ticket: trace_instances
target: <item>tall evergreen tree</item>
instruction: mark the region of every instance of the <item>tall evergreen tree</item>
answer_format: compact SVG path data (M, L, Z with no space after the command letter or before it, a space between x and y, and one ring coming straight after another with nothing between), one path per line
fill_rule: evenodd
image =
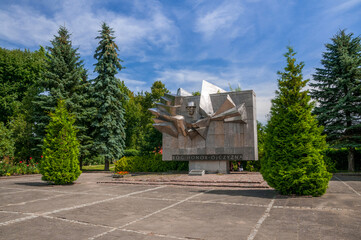
M44 139L43 150L43 158L40 164L40 173L43 175L41 180L52 182L55 184L68 184L73 182L80 176L81 172L79 168L78 158L79 156L79 143L76 137L76 133L77 131L73 125L75 121L75 117L67 111L64 100L59 100L58 106L53 113L50 113L51 120L46 129L46 138Z
M330 144L337 148L348 148L348 171L355 171L354 154L356 147L361 147L361 48L361 37L353 37L352 33L346 34L345 30L341 30L331 39L332 43L326 44L326 52L323 53L323 58L321 61L323 68L316 68L316 74L313 75L315 83L309 85L315 88L311 92L312 96L318 103L314 111L317 114L319 122L325 127L325 133Z
M36 132L37 140L40 146L45 135L45 128L48 124L50 119L48 114L56 109L55 108L59 99L64 99L67 110L71 112L75 115L76 119L75 126L79 129L78 138L81 144L80 153L82 158L86 157L89 151L90 146L90 138L87 133L88 115L89 108L87 107L89 99L89 91L90 85L87 81L87 74L76 48L73 47L68 30L62 26L58 29L58 34L51 42L52 46L47 48L45 71L42 78L38 82L38 87L43 93L38 95L34 102L36 107Z
M94 81L94 93L93 97L95 101L97 112L94 118L92 125L93 126L94 148L97 152L104 160L105 166L105 170L109 170L109 162L120 159L123 154L125 143L125 132L124 127L125 123L124 116L124 109L122 105L126 96L121 89L121 81L114 76L123 68L120 63L122 61L118 56L117 50L119 51L118 47L114 41L115 37L113 36L114 32L106 23L102 23L102 30L99 31L100 35L95 38L100 40L94 56L97 61L95 65L95 70L98 74Z
M288 51L285 55L287 59L287 65L284 72L278 72L280 78L278 81L279 90L276 91L276 97L272 101L271 116L266 129L265 150L265 155L261 160L261 172L264 178L268 183L282 194L310 195L317 196L324 194L327 188L331 175L327 172L323 159L322 151L326 148L325 136L321 135L324 128L318 126L317 120L311 113L314 104L310 102L310 97L307 91L302 90L306 85L309 80L303 80L302 71L304 66L303 62L296 64L295 53L289 46Z

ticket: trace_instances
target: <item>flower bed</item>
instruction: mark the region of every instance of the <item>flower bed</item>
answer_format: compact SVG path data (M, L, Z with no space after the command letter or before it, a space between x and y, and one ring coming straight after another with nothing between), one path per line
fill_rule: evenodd
M38 163L33 162L31 158L28 162L22 161L21 161L18 163L14 163L0 162L0 176L23 175L24 174L39 174Z

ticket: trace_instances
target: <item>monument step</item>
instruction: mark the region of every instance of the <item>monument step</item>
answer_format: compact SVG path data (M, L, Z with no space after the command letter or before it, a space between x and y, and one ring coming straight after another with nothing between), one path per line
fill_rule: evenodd
M188 175L191 176L204 176L205 174L205 170L200 170L192 169L189 173Z
M98 182L96 183L103 184L131 184L152 185L166 185L187 186L208 187L220 187L225 188L223 187L229 188L227 187L234 188L270 188L267 184L263 183L238 183L222 182L224 183L216 182L196 182L186 181L188 182L182 181L144 181L124 180L118 180L114 181Z

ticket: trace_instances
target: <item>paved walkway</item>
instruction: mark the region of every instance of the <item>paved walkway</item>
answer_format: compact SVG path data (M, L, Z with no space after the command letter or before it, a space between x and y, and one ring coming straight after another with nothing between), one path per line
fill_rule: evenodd
M109 184L96 182L111 182L112 178L107 173L86 173L81 175L76 184L65 186L48 185L42 182L39 175L18 177L0 178L0 239L144 239L150 240L171 239L244 239L248 240L273 239L361 239L361 176L334 176L325 195L317 198L309 197L288 197L279 195L271 188L254 189L244 188L199 187L166 185L124 184ZM223 183L236 176L213 176ZM239 175L240 182L244 176ZM213 178L210 174L205 178Z

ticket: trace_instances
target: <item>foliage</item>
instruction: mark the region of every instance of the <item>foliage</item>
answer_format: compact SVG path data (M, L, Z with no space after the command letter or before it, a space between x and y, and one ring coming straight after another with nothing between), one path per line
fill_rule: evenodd
M162 161L162 154L150 154L148 155L138 156L124 157L119 160L115 162L115 172L123 171L134 172L155 172L178 171L188 171L188 162L178 161Z
M294 58L295 52L289 46L288 51L284 56L287 58L287 65L284 72L278 72L280 78L278 81L279 90L276 91L276 97L272 100L271 115L266 131L265 146L265 155L261 161L261 173L270 186L273 187L282 194L290 194L319 196L325 193L331 176L327 171L323 159L322 153L326 148L325 138L322 134L323 129L317 125L317 120L311 113L313 106L307 91L301 91L307 84L308 80L303 80L302 71L304 66L303 62L295 64L296 59Z
M238 83L237 87L233 88L229 82L229 88L231 92L237 92L242 91L240 84Z
M74 126L75 118L73 115L69 114L66 108L64 100L60 100L54 113L50 113L51 120L46 129L46 135L43 146L43 158L40 165L40 173L43 175L41 180L52 182L55 184L67 184L71 183L77 179L81 173L78 160L79 154L79 143L76 137L76 130Z
M153 117L151 113L150 113L148 109L154 107L156 102L160 101L160 99L165 93L169 93L169 91L161 81L155 81L152 85L150 93L146 92L145 91L145 95L140 94L136 97L142 107L143 114L141 118L141 126L143 130L143 140L141 144L140 150L142 151L142 154L146 155L154 151L159 152L162 145L162 134L157 130L153 126L153 120L152 122Z
M89 149L91 148L90 139L87 130L91 113L88 106L90 85L87 81L87 74L84 68L83 62L80 58L77 48L73 48L69 32L65 27L61 26L58 31L58 33L51 42L51 46L47 48L45 70L43 76L37 83L38 91L40 92L34 101L35 109L34 116L36 123L36 140L39 146L41 146L45 133L45 128L48 124L50 120L48 113L54 111L57 105L58 99L63 99L67 110L73 113L76 119L75 125L78 130L78 138L80 142L80 153L82 158L86 158L89 154Z
M39 173L38 164L31 160L28 163L21 161L18 163L13 164L11 163L4 162L0 162L0 176L22 175L25 174L37 174Z
M139 156L141 155L141 151L134 149L126 149L124 152L124 156L128 157L131 156Z
M31 52L28 50L22 51L17 49L15 50L11 50L0 48L0 113L1 111L0 121L6 124L14 113L14 109L23 99L30 88L41 75L44 67L45 50L41 47L39 51Z
M125 143L125 131L124 126L125 124L123 104L127 96L121 90L121 81L114 76L122 69L120 62L123 61L118 58L117 50L119 51L118 47L114 41L114 32L107 24L103 23L101 32L99 31L100 35L95 39L100 39L99 44L96 50L94 57L97 61L95 65L95 70L98 74L94 81L94 93L93 97L95 101L97 112L92 122L94 143L93 146L97 153L104 158L105 168L104 170L109 170L109 163L120 158L123 154Z
M14 142L12 138L12 131L6 127L3 123L4 122L0 122L0 159L1 159L5 157L13 157L14 153Z
M315 88L311 92L313 98L317 100L318 104L313 111L317 114L319 122L324 126L328 142L335 148L349 148L349 171L354 171L354 152L356 147L361 147L361 42L361 37L353 37L352 33L346 35L345 30L341 30L331 39L332 43L326 44L326 52L323 53L323 58L321 61L323 68L316 68L316 74L313 75L315 83L309 85Z
M339 149L329 148L324 153L325 157L325 161L328 171L331 172L343 171L348 169L348 150L347 148ZM355 170L360 172L361 168L361 148L357 149L355 149L355 159L359 161L355 161Z

